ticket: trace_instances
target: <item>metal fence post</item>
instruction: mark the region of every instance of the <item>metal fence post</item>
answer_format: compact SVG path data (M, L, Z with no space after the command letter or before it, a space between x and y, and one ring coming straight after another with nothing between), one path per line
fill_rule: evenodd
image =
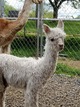
M4 0L0 0L0 17L4 17Z
M39 52L41 57L43 52L42 45L43 44L42 41L43 41L42 38L42 23L43 11L42 10L43 6L43 2L42 4L38 4L37 7L37 19L38 17L37 22L37 57L39 57ZM39 51L40 49L40 53ZM40 46L39 47L39 45L40 45Z
M40 4L36 5L36 12L37 22L36 20L37 24L36 22L37 28L37 59L39 56L39 5Z
M44 55L43 54L43 31L42 27L43 23L42 18L43 20L43 1L40 5L40 56Z

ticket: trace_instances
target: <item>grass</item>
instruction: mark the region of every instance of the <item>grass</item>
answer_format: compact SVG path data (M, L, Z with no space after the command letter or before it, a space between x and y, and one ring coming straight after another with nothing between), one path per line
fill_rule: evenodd
M80 36L75 36L77 37L71 36L67 36L67 38L65 40L65 45L64 49L62 53L67 55L67 57L75 60L80 60Z
M12 53L10 53L16 56L23 57L23 56L28 57L36 57L36 52L37 52L36 48L32 49L34 48L21 48L17 49L12 49Z
M69 50L65 50L61 53L64 54L69 58L73 59L74 60L80 60L80 50L76 49L78 50L74 49L67 49Z
M79 34L80 36L80 21L66 21L64 22L65 26L65 29L64 29L66 33L66 34L70 35L74 35Z
M79 34L80 37L80 21L64 21L64 26L65 24L64 29L67 35L74 35ZM55 27L57 25L57 21L53 22L55 21L45 21L43 22L47 24L51 27Z
M70 67L69 66L64 64L58 63L57 68L55 73L58 74L64 74L72 76L80 76L80 69L78 69Z
M80 37L80 21L64 21L65 27L64 29L67 35L75 35L73 36L77 35L75 36L79 35ZM37 31L36 25L36 21L35 20L31 21L33 20L30 20L26 23L25 28L25 33L27 36L27 33L36 33ZM45 23L49 25L51 27L55 27L57 24L56 20L55 22L53 21L45 21L42 23ZM24 30L20 30L22 31L18 32L18 36L19 35L23 36L24 34ZM20 32L21 32L21 33L20 34Z

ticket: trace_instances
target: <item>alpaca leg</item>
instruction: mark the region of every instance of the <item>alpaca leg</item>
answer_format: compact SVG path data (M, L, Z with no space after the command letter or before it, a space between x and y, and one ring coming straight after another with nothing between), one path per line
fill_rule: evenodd
M7 46L3 46L1 50L1 54L2 53L10 54L10 45L5 45Z
M25 97L25 107L37 107L37 104L36 93L32 92L35 90L27 90Z
M37 91L35 87L34 86L33 84L33 88L30 83L27 87L26 91L25 92L25 107L38 107L37 100Z
M0 92L0 107L3 107L3 96L4 92Z
M36 101L37 107L39 107L39 101L38 103L39 98L39 94L37 94L37 103Z
M0 107L3 107L3 97L5 90L7 86L7 84L3 76L2 71L0 68Z

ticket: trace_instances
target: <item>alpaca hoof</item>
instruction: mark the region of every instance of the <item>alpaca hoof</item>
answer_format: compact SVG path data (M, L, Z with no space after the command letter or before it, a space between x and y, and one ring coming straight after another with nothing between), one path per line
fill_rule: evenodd
M38 4L42 3L42 0L32 0L33 3Z

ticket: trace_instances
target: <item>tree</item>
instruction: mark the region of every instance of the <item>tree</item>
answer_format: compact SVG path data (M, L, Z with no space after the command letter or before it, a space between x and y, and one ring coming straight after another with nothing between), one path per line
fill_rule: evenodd
M63 2L67 1L67 2L71 1L71 2L74 7L74 8L78 8L80 5L80 0L49 0L50 3L53 8L54 11L53 16L55 18L59 17L58 16L58 11Z
M72 4L73 7L77 9L78 8L80 8L80 0L71 0Z

